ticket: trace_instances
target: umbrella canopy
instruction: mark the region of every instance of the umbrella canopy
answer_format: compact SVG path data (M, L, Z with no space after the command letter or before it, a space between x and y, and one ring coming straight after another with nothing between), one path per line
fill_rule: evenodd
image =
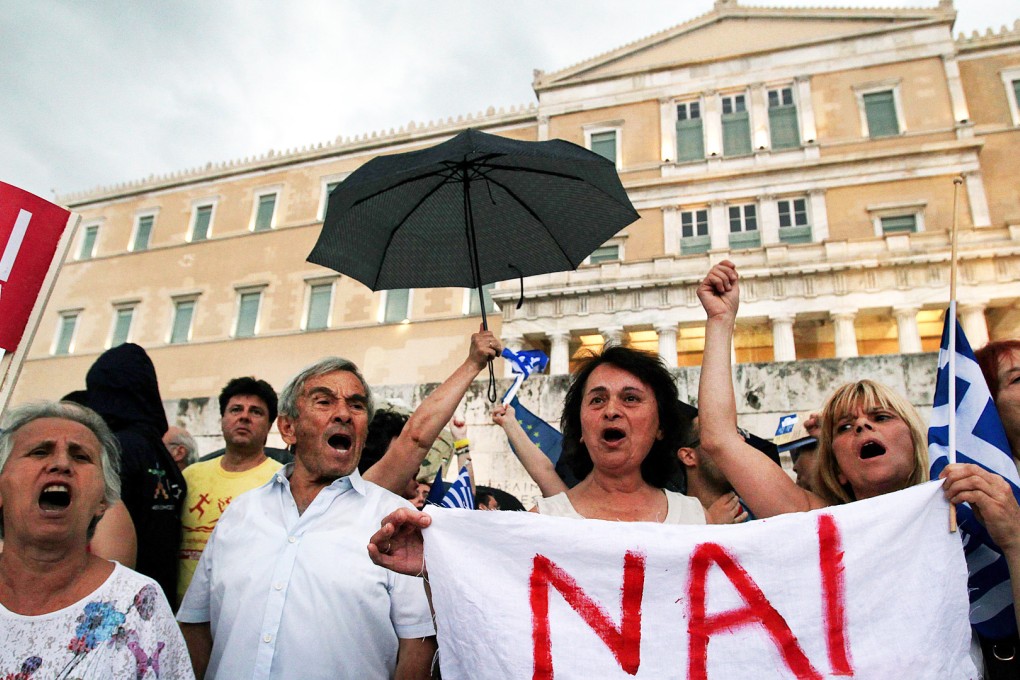
M639 217L631 204L611 161L567 141L530 142L513 140L469 129L438 145L418 151L378 157L363 165L337 186L330 195L323 228L307 261L329 267L362 282L372 290L441 287L469 287L477 289L483 302L482 285L506 279L574 269L596 248ZM487 328L485 305L481 303L483 325Z
M321 234L307 261L330 267L361 282L373 290L431 287L474 287L502 280L575 268L594 250L637 217L611 161L567 141L528 142L512 140L470 129L441 144L419 151L374 158L349 176L331 193Z

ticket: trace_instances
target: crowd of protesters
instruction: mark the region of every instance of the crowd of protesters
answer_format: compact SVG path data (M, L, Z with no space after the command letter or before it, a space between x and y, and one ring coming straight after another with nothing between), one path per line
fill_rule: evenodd
M218 398L224 449L199 461L195 440L185 429L167 423L153 364L142 348L128 343L105 352L87 373L84 392L11 410L3 421L0 443L0 677L425 678L437 676L435 629L422 577L425 571L420 532L431 520L422 510L447 465L467 468L477 510L525 510L519 499L501 489L474 485L467 427L455 413L472 381L503 348L492 332L472 334L466 360L414 410L376 402L357 366L334 356L298 372L279 394L267 382L246 376L229 381ZM531 512L584 519L691 524L735 523L862 500L927 481L929 468L925 428L915 408L890 388L868 379L840 385L804 424L807 444L792 451L796 479L765 457L738 428L731 374L731 345L739 301L739 276L731 262L714 265L697 290L708 319L697 411L679 400L674 377L656 356L612 344L581 362L565 398L560 426L563 436L562 468L554 465L523 430L511 405L498 405L491 414L541 493ZM945 495L953 504L967 502L1004 554L1012 574L1020 575L1020 510L1006 481L976 465L949 465L943 472ZM1020 341L993 342L976 353L1020 471ZM983 645L987 678L1020 676L1014 640L977 640ZM266 447L274 421L288 449ZM1020 577L1012 580L1014 599L1020 596Z

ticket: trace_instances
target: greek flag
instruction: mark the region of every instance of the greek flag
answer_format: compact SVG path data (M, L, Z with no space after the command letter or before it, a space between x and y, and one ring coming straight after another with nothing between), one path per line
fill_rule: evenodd
M508 405L514 398L522 382L533 373L538 373L544 371L549 359L542 350L523 350L517 353L505 347L500 355L508 361L515 380L513 385L506 392L501 403Z
M457 478L447 489L440 506L448 508L475 509L474 497L472 492L470 477L466 466L461 468Z
M936 479L943 468L951 462L974 463L1005 478L1011 485L1014 495L1020 500L1020 481L1002 425L983 376L963 331L956 322L954 302L946 312L939 356L936 386L928 437L931 479ZM957 509L958 524L963 540L968 565L972 625L982 635L995 639L1008 636L1016 630L1011 589L1006 560L967 504L961 504ZM950 393L955 390L955 457L949 450L951 420ZM955 381L950 385L950 375L955 367Z

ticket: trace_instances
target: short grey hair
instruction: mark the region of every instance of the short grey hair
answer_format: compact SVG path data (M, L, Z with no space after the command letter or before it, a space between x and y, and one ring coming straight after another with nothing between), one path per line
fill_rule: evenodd
M0 472L2 472L13 450L15 434L22 428L36 420L44 418L57 418L78 423L89 429L96 437L100 444L100 464L104 482L104 499L110 505L120 500L121 495L120 466L120 447L118 441L101 416L91 409L73 402L38 401L24 404L10 410L0 424ZM2 537L2 508L0 508L0 537Z
M167 444L170 447L178 445L185 447L186 451L185 462L189 465L198 461L198 449L196 441L190 433L184 428L178 427L176 431Z
M343 371L351 373L361 382L367 399L367 416L370 423L374 415L375 407L372 392L357 366L349 360L339 357L326 357L299 372L284 388L281 394L279 405L279 414L294 418L298 417L297 401L304 389L305 384L309 379L331 373Z

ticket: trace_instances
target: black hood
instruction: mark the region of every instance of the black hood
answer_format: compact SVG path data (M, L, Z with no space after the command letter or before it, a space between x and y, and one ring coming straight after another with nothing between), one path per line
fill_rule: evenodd
M86 378L89 406L101 415L114 432L126 428L151 430L159 438L168 430L168 424L159 392L157 377L153 363L142 347L132 343L125 343L103 353L88 371Z

